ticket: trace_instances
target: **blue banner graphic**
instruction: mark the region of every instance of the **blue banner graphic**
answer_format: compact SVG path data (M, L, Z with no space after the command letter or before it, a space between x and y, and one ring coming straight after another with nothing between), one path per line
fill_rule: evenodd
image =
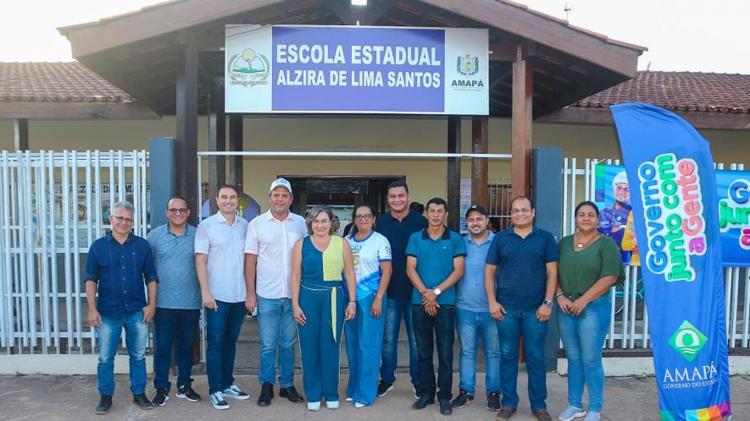
M728 266L750 266L750 171L724 171L717 171L719 225L721 232L721 239L722 253L724 264Z
M716 170L717 194L723 265L731 267L750 267L750 171L732 170ZM623 264L640 265L640 257L634 227L638 222L633 218L630 202L630 190L624 166L620 165L598 164L594 168L595 177L594 202L601 208L599 229L603 234L611 236L620 247Z
M655 370L662 420L718 421L731 414L723 281L717 189L712 157L708 143L690 124L672 112L643 103L630 103L611 106L619 138L631 192L631 204L635 220L641 222L635 225L640 255L653 349Z
M401 113L487 115L489 108L488 79L489 50L487 29L336 26L308 26L280 25L263 27L255 25L227 26L225 54L225 92L227 112L298 113Z

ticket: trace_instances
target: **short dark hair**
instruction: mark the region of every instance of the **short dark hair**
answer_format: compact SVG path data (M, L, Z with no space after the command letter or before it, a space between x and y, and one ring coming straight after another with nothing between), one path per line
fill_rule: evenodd
M511 208L516 201L521 200L526 200L530 203L530 207L533 211L535 207L533 200L528 196L524 195L520 195L513 198L512 199L510 203L511 207Z
M409 193L409 189L407 184L404 178L400 178L400 179L395 180L388 184L386 189L386 193L387 192L394 188L403 187L407 193Z
M578 215L577 214L581 207L585 206L589 206L593 208L598 218L600 214L600 212L598 207L594 202L590 201L581 201L575 208L574 215Z
M411 202L409 206L410 209L420 214L423 214L425 209L425 206L422 204L418 202Z
M358 229L355 223L356 219L357 211L362 208L368 208L374 219L375 218L374 211L373 207L368 204L360 204L355 206L354 207L352 213L352 225L350 229L349 234L352 238L358 233Z
M442 205L447 211L447 202L443 199L439 197L434 197L430 199L429 199L427 203L426 204L425 209L428 209L431 204Z
M219 191L225 188L228 188L233 190L238 197L240 194L240 193L238 189L235 185L229 184L223 184L219 186L218 186L216 191L217 197L219 192Z
M168 209L169 207L169 203L173 200L177 199L179 200L183 200L188 206L188 202L186 198L181 195L172 195L167 201L165 205L165 209Z

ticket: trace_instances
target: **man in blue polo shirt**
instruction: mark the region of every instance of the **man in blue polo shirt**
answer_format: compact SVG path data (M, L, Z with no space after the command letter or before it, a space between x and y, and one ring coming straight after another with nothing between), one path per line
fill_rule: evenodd
M466 247L464 241L459 234L448 230L444 224L447 217L447 205L444 199L434 198L428 201L426 207L428 227L411 235L406 251L407 259L407 273L414 288L412 295L412 315L419 356L420 390L420 397L411 407L415 409L422 409L434 402L436 387L433 359L433 350L436 342L438 351L438 397L441 414L448 415L452 413L450 400L452 396L453 354L456 294L454 286L463 275Z
M544 351L547 323L551 315L557 279L558 248L553 234L533 226L535 211L531 198L520 196L511 200L511 227L496 234L487 255L485 271L485 287L491 315L498 321L498 331L500 339L501 357L502 401L497 416L497 421L508 420L516 411L519 401L516 389L518 372L519 340L523 337L528 379L528 393L532 412L539 421L550 421L551 417L546 408L546 374Z
M409 363L410 375L414 390L418 398L419 385L418 356L412 321L411 301L412 291L412 285L406 273L406 249L409 238L414 232L420 231L428 225L425 217L409 208L410 199L408 187L404 180L400 179L389 184L387 188L387 198L389 211L379 216L376 220L375 230L387 238L391 246L393 271L387 291L387 299L385 317L385 324L380 373L381 378L377 391L377 396L381 397L391 390L395 381L395 371L397 364L397 348L402 317L406 326L409 348Z
M147 239L151 247L159 281L159 293L154 321L154 385L156 393L152 401L155 406L163 406L167 403L170 388L169 375L174 343L176 364L178 369L176 397L193 402L201 400L201 396L192 390L190 377L193 359L193 346L198 328L201 304L201 294L195 264L194 244L196 228L186 223L190 214L186 199L180 196L174 196L168 200L165 212L168 220L167 224L157 227L148 234Z
M96 414L105 414L110 410L115 389L114 372L114 359L120 343L121 331L125 329L126 345L129 356L130 386L134 402L142 409L152 409L153 405L145 395L146 375L145 353L148 336L148 324L155 314L157 287L157 276L150 247L146 240L132 234L134 207L128 202L118 202L113 205L109 220L112 227L111 233L94 241L88 251L85 284L88 308L88 320L90 325L98 328L99 353L97 375L100 401L96 408ZM148 302L144 293L144 284L148 290Z

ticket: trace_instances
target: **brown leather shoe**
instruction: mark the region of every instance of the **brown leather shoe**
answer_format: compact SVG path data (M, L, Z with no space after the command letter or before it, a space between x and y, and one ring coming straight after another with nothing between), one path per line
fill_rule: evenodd
M506 421L510 419L515 413L516 412L516 408L505 407L501 407L497 414L496 419L496 421Z
M533 410L533 415L540 421L551 421L552 419L548 411L547 410L542 408L542 409Z

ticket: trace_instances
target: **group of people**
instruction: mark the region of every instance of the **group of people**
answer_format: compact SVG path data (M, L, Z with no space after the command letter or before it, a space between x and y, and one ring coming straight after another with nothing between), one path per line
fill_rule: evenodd
M112 206L111 233L95 241L89 251L86 279L89 323L98 328L99 350L98 376L100 400L95 412L102 414L110 410L114 391L113 363L123 327L130 360L130 379L134 402L144 410L165 405L170 395L169 369L174 346L177 369L176 397L196 402L202 397L191 388L193 348L201 307L206 309L208 399L215 409L228 409L227 398L247 400L251 396L235 384L233 374L237 340L246 313L257 310L260 347L258 406L270 406L278 373L279 395L294 403L306 401L309 411L339 408L340 342L345 335L350 374L344 398L357 408L368 407L394 389L398 339L402 318L407 329L410 376L416 400L411 406L418 411L437 401L442 415L470 404L476 397L476 354L480 337L486 358L486 408L497 412L497 420L511 419L520 402L516 389L519 355L519 343L523 343L528 375L528 394L532 412L538 420L552 420L546 406L545 341L548 321L557 306L560 331L568 363L568 407L557 418L564 421L586 416L585 421L598 421L603 405L602 347L609 325L609 288L624 276L619 251L612 239L598 233L599 210L592 202L581 202L575 210L576 233L557 242L553 235L534 226L535 209L529 197L516 197L511 204L512 227L494 234L488 230L488 213L481 205L470 206L465 215L468 234L463 237L445 226L449 206L441 197L428 200L423 215L410 209L409 187L400 179L387 186L388 211L378 216L370 205L354 206L352 230L343 238L335 234L336 217L328 206L314 206L304 218L289 211L294 197L289 181L279 177L268 188L269 210L248 222L236 214L239 192L232 186L220 186L216 198L219 211L194 228L188 224L189 210L185 198L173 196L166 206L167 224L153 229L145 239L132 235L133 207L125 201ZM146 384L145 352L149 321L154 323L154 396L150 401L144 393ZM459 392L453 396L453 351L456 332L461 346ZM294 387L295 346L300 339L304 399ZM587 412L583 404L584 384L590 393ZM437 377L432 360L437 347Z

